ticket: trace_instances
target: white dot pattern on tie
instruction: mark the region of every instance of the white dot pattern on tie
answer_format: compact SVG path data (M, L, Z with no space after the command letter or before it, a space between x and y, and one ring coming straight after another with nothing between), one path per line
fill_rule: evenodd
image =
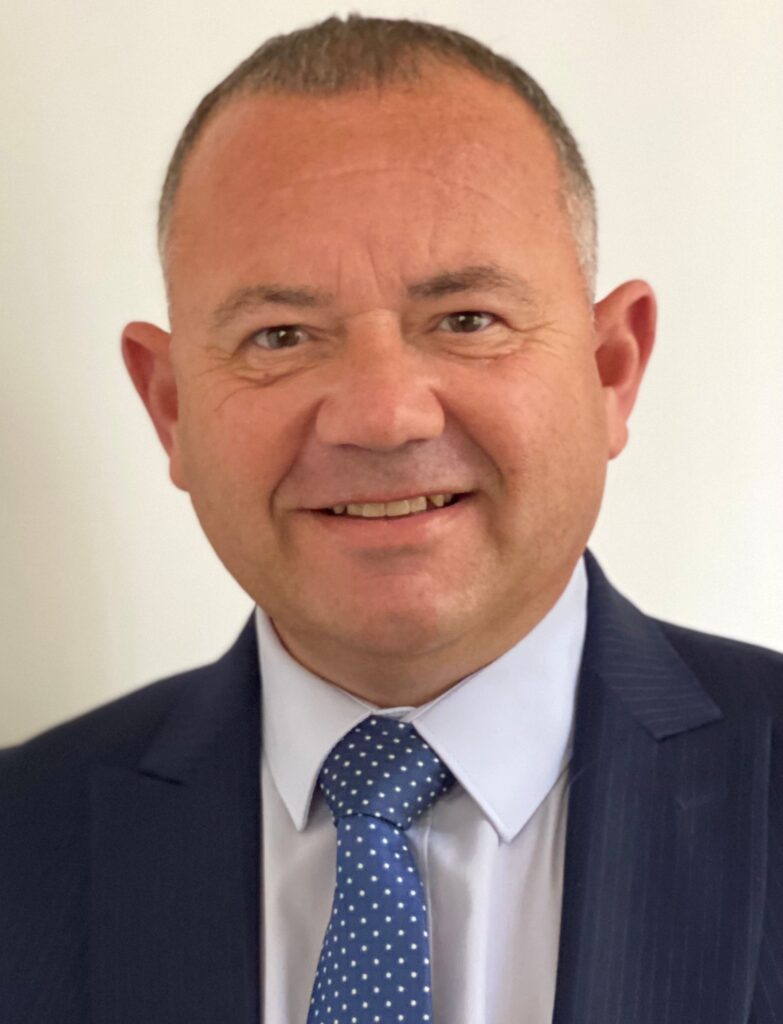
M337 826L337 875L334 902L319 961L308 1017L308 1024L423 1024L432 1020L427 908L422 883L404 830L455 782L453 776L411 724L373 715L346 734L326 759L318 781Z

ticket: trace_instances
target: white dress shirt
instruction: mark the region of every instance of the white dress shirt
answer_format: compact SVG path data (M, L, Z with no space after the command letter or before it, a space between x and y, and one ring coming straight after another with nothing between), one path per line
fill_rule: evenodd
M344 734L373 712L412 722L458 780L407 832L424 883L429 913L434 1024L546 1024L552 1017L560 922L567 800L567 777L576 689L587 619L587 578L582 558L561 598L534 630L503 655L422 707L380 710L312 674L288 654L263 610L255 609L262 678L262 962L263 1024L305 1024L324 932L331 912L336 866L335 827L316 780L325 757Z

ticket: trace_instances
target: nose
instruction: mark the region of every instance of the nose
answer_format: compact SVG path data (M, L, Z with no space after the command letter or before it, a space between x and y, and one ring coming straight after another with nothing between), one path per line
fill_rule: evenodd
M437 374L428 355L408 342L397 329L375 327L357 333L347 341L339 358L335 361L333 381L319 407L315 426L317 438L325 444L354 446L380 451L391 451L413 441L431 440L440 436L445 427L445 414L437 394Z

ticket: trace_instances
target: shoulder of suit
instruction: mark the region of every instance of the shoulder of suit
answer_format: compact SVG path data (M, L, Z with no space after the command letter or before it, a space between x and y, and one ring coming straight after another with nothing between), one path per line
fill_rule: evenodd
M679 655L689 666L707 691L724 712L741 714L766 709L779 725L783 728L783 653L761 646L723 636L702 632L661 620L655 620Z
M209 675L212 665L206 665L153 682L49 729L15 746L0 750L0 788L4 780L31 783L41 772L51 780L60 769L73 773L81 766L87 771L97 762L131 766L137 762L172 708L185 692L195 690Z

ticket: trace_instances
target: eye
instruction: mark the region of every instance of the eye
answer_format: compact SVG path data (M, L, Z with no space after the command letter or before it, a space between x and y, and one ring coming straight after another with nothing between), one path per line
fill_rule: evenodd
M443 324L452 323L451 327L444 328L450 333L475 333L494 323L496 319L493 314L480 311L462 311L445 316L439 323Z
M258 347L270 351L293 348L302 339L305 333L302 328L297 325L279 325L257 331L252 335L250 340Z

